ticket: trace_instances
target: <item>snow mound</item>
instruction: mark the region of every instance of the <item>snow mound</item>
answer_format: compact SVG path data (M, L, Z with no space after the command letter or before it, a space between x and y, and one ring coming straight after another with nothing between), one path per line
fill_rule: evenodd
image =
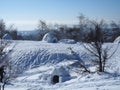
M57 39L54 34L50 33L46 33L48 34L45 34L42 40L43 41L50 43L56 43L57 41Z
M76 42L75 40L71 39L62 39L58 42L60 43L73 44L77 43Z

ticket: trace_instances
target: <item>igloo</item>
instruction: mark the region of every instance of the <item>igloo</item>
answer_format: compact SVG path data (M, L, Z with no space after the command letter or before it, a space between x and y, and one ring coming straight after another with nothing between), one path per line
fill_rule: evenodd
M51 72L50 79L49 79L52 84L54 84L64 82L70 79L70 75L68 71L63 67L61 66L62 67L57 67L52 70Z
M48 34L45 34L42 40L43 41L50 43L56 43L57 41L57 39L54 34L50 33L46 33Z

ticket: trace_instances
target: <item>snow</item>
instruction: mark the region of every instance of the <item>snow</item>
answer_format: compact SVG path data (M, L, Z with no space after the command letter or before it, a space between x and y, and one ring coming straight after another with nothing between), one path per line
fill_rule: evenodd
M71 67L74 66L78 62L78 58L80 60L84 60L84 62L89 62L90 58L89 57L89 53L84 49L82 44L80 43L73 44L57 43L48 43L41 41L12 41L12 42L9 46L4 49L4 52L7 52L12 65L14 66L13 71L17 73L19 73L17 78L16 78L7 85L5 86L5 90L16 90L17 87L17 90L89 90L119 90L120 88L120 54L119 56L120 50L120 45L115 43L106 43L106 45L111 46L113 46L110 52L108 53L111 53L115 47L116 49L117 45L118 47L116 52L106 65L108 65L107 70L111 72L107 72L103 73L80 74L74 71L78 67ZM51 81L51 77L56 74L59 75L65 74L63 75L69 74L70 79L67 80L63 82L60 82L56 84L52 84ZM73 52L68 48L72 48ZM96 69L93 67L91 67L91 69Z
M118 36L114 41L114 43L120 43L120 36Z
M71 39L62 39L58 42L60 43L73 44L77 43L76 42L75 40Z
M7 50L12 47L15 47L12 49L12 53L9 54L10 58L10 60L14 66L15 69L17 69L16 71L14 70L16 72L21 72L27 69L32 68L39 66L44 65L46 64L50 66L51 64L55 64L60 62L62 61L75 59L68 48L71 47L77 51L75 52L77 52L81 53L81 56L83 52L84 55L84 53L81 49L83 48L79 48L82 46L75 44L77 45L69 44L70 45L65 44L53 43L49 43L30 41L15 41L17 42L13 42L13 44L12 44L8 47L5 49Z
M7 87L7 88L4 89L6 90L16 90L16 88L11 88ZM24 88L17 88L17 90L27 90L27 87L26 89Z
M54 84L56 85L45 83L47 82L36 80L30 80L32 79L28 80L21 80L14 82L14 85L13 86L9 86L6 88L10 87L8 88L17 88L15 87L19 88L24 87L24 88L20 90L71 90L69 89L74 90L88 90L86 89L93 90L119 90L120 86L120 77L116 77L116 78L111 76L111 75L108 74L108 75L105 74L101 75L94 73L96 74L88 75L84 75L84 76L73 79L70 80L62 83Z
M56 43L57 41L57 39L54 34L50 33L46 33L43 38L42 41L44 41L50 43Z

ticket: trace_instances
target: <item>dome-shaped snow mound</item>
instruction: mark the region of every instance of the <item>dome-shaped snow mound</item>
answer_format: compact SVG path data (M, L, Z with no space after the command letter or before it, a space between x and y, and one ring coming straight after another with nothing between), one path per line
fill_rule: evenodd
M114 41L114 43L120 43L120 36L118 36Z
M50 33L46 33L48 34L45 34L42 40L43 41L50 43L56 43L57 41L57 39L54 34Z

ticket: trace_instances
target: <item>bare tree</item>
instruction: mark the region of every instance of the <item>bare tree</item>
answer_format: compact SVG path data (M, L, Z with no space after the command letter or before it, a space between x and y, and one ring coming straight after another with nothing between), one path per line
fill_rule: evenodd
M93 41L87 44L84 44L84 48L89 51L94 58L93 63L98 66L98 71L100 72L104 72L105 70L107 60L111 58L117 49L114 50L113 53L112 52L110 56L108 53L111 48L107 46L103 48L103 46L105 42L104 41L104 37L105 37L103 29L104 25L104 21L102 19L99 23L95 21L92 21L94 28L93 29L94 33L92 34L93 36L94 41L93 39Z
M17 40L18 38L18 34L17 29L14 25L13 23L12 25L10 25L8 29L7 29L9 34L11 35L13 40Z
M79 23L79 28L80 32L79 30L79 36L80 40L84 42L86 40L86 36L89 30L89 28L87 28L91 25L89 25L90 21L84 14L80 14L78 17ZM87 30L87 31L86 32L86 30Z
M2 44L1 46L0 44L0 80L1 86L0 84L0 90L2 89L3 90L4 90L6 84L14 77L13 74L12 70L12 66L9 62L9 55L4 53L3 52L4 48L11 42L4 41Z
M39 20L38 26L37 29L40 30L47 30L48 28L46 22L42 20Z
M82 14L81 14L78 16L80 29L83 29L85 25L85 20L86 22L85 18L86 19L84 15Z
M80 56L74 51L72 47L69 47L68 50L70 50L70 54L72 55L72 59L73 57L76 61L77 60L76 66L80 68L76 70L75 71L75 72L83 74L83 73L88 72L86 73L91 73L89 69L83 61L84 60L81 60Z
M6 29L5 23L4 22L2 18L0 21L0 40L2 45L2 38L5 33ZM0 48L0 53L1 51L1 46Z
M3 86L2 84L2 89L4 90L6 84L8 83L14 78L12 70L12 66L10 64L8 60L8 57L6 61L4 64L4 71L5 73L3 77L3 83L2 81Z
M0 38L1 40L3 35L4 35L6 28L5 24L2 18L0 21Z

